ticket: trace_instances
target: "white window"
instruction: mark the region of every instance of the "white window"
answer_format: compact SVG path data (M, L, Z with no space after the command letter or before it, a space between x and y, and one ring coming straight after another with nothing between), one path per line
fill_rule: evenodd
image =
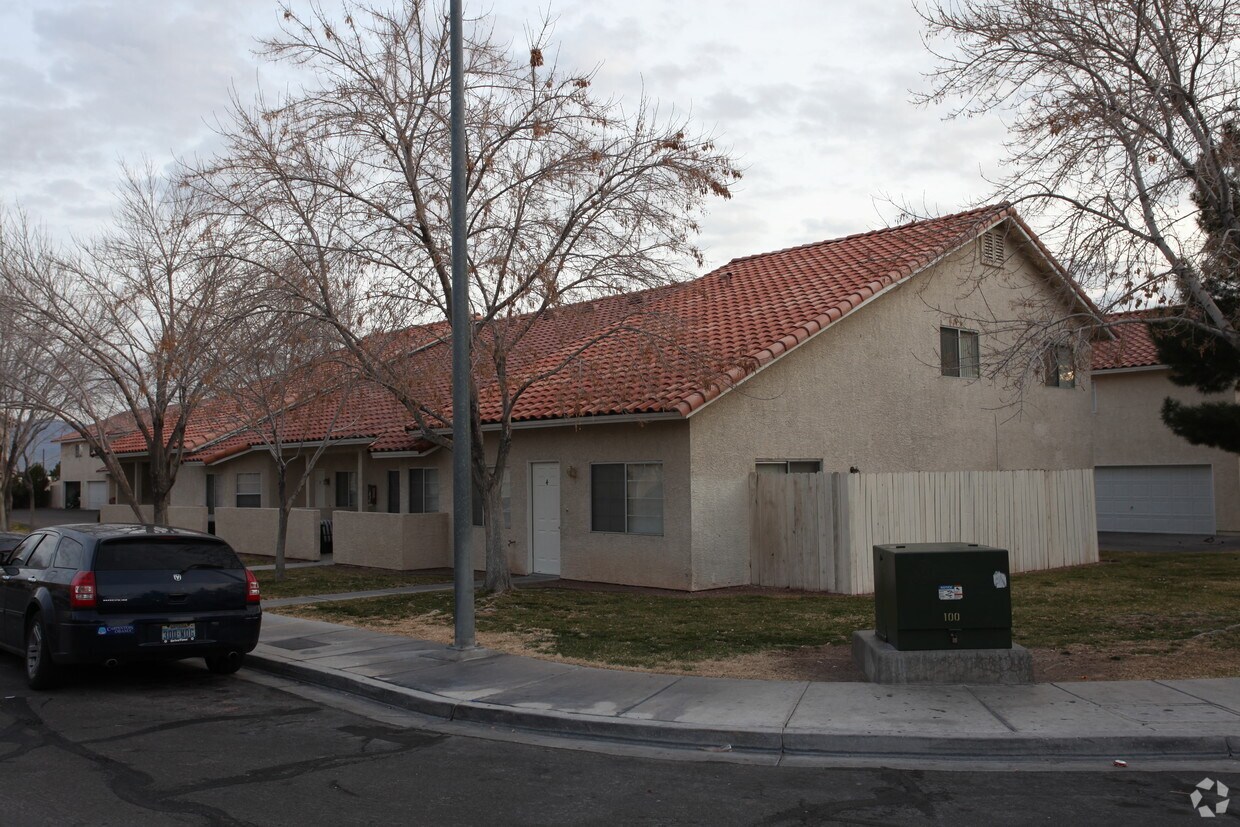
M822 469L821 460L760 460L756 462L757 473L776 474L803 473L819 473Z
M434 468L413 468L408 471L409 483L409 513L431 513L439 511L439 490L438 471Z
M941 375L964 378L980 378L980 359L978 332L949 327L940 327L940 336Z
M1054 347L1047 355L1046 378L1046 384L1051 387L1074 388L1076 384L1073 351L1071 347L1066 345Z
M659 535L663 535L663 463L607 463L591 465L592 531Z
M335 507L340 508L356 508L358 501L357 473L353 471L338 471L335 475Z
M243 508L256 508L261 507L261 500L262 478L260 472L238 472L236 476L236 507Z
M75 458L80 458L82 455L82 445L79 443L74 445L74 454Z

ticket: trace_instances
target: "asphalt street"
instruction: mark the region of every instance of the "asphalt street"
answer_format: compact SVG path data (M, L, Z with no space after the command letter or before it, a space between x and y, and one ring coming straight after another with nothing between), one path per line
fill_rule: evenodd
M341 824L883 824L984 825L1066 823L1145 825L1199 822L1188 796L1204 774L1201 770L992 772L756 765L593 752L567 741L564 747L433 731L427 719L319 690L285 690L269 684L279 679L212 676L197 662L112 670L85 670L54 692L33 693L26 688L17 657L1 655L0 668L0 823L7 825ZM1240 789L1240 772L1210 773Z

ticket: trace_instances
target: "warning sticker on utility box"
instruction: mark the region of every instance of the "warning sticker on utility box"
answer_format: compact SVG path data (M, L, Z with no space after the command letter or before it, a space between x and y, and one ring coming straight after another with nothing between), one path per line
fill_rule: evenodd
M960 585L942 585L938 587L938 600L963 600L963 587Z

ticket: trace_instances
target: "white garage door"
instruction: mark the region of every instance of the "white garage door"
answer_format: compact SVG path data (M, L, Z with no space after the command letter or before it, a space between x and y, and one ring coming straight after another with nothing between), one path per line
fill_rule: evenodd
M1102 531L1162 533L1214 534L1214 511L1212 470L1210 466L1116 466L1095 468L1095 477L1098 529Z
M86 507L89 509L98 510L107 504L107 482L101 481L91 481L87 483L87 500Z

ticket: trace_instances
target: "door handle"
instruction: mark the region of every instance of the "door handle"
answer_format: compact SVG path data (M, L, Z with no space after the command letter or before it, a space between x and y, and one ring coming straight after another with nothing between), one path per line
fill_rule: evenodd
M32 575L27 578L28 582L34 583L37 582L37 577Z
M6 575L8 574L0 576L0 580L7 581L8 581L12 580L14 576L12 575Z

